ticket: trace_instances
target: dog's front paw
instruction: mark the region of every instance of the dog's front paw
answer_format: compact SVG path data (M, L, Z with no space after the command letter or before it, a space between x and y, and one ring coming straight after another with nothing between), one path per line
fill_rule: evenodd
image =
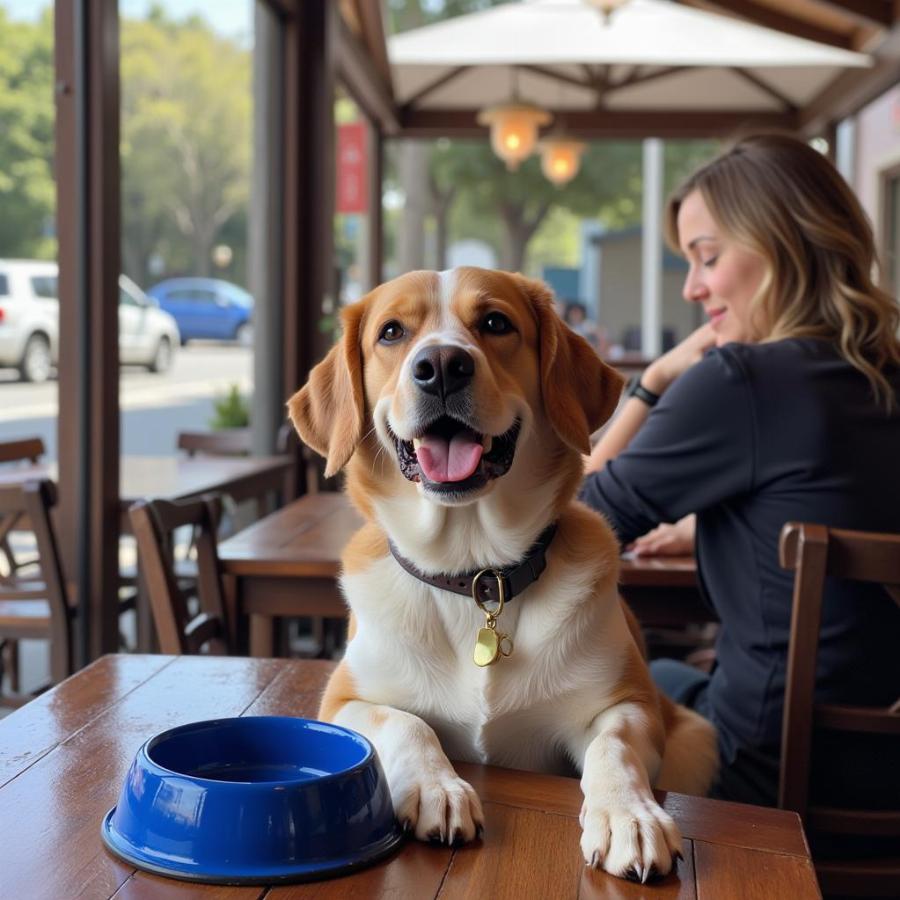
M635 796L628 801L605 805L584 805L581 814L582 834L581 845L585 860L592 868L601 868L613 875L635 881L645 882L666 875L673 867L677 858L681 858L681 838L677 827L669 815L650 797Z
M396 815L405 829L413 831L419 840L452 844L464 843L474 839L483 829L483 814L479 798L472 787L451 769L437 771L408 778L406 782L392 786Z

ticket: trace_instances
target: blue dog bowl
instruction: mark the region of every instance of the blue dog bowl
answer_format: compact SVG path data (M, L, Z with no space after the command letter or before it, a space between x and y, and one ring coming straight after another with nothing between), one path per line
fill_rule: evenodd
M372 745L358 733L322 722L288 717L245 717L193 723L164 732L144 743L129 769L116 806L103 818L102 837L109 850L138 868L179 879L226 884L258 884L309 880L348 873L383 858L397 846L403 835L396 822L386 780Z

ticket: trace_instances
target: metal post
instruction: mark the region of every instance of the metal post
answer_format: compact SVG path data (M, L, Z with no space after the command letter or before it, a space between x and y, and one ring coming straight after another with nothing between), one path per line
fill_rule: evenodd
M660 139L650 138L643 141L643 214L642 247L641 347L643 356L648 359L656 358L661 353L662 271L662 247L661 228L664 146Z
M268 455L274 451L278 429L285 423L285 400L282 376L284 366L282 336L284 332L283 245L272 237L283 232L282 176L284 160L283 78L284 52L283 29L276 14L265 3L256 3L254 23L253 85L254 123L252 177L249 234L249 286L254 298L254 393L252 408L252 450L255 455Z

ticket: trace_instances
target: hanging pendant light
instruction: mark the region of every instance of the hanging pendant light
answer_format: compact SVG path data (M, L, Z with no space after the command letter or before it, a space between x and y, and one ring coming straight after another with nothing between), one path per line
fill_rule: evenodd
M572 180L580 169L581 157L587 146L582 142L577 141L560 134L549 136L540 142L539 147L541 154L541 165L542 171L546 178L556 185L561 186Z
M514 98L512 102L484 109L478 115L477 121L481 125L489 126L492 147L497 156L503 160L510 171L515 171L521 162L531 155L537 142L538 127L548 124L553 118L547 111L536 106L518 101Z

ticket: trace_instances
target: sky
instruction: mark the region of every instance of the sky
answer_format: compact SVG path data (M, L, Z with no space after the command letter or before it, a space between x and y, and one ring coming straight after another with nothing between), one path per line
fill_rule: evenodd
M153 2L161 6L171 18L179 20L193 14L200 14L222 35L248 42L252 34L253 0L119 0L120 16L143 19ZM34 21L51 3L47 0L0 0L0 8L5 8L11 19Z

